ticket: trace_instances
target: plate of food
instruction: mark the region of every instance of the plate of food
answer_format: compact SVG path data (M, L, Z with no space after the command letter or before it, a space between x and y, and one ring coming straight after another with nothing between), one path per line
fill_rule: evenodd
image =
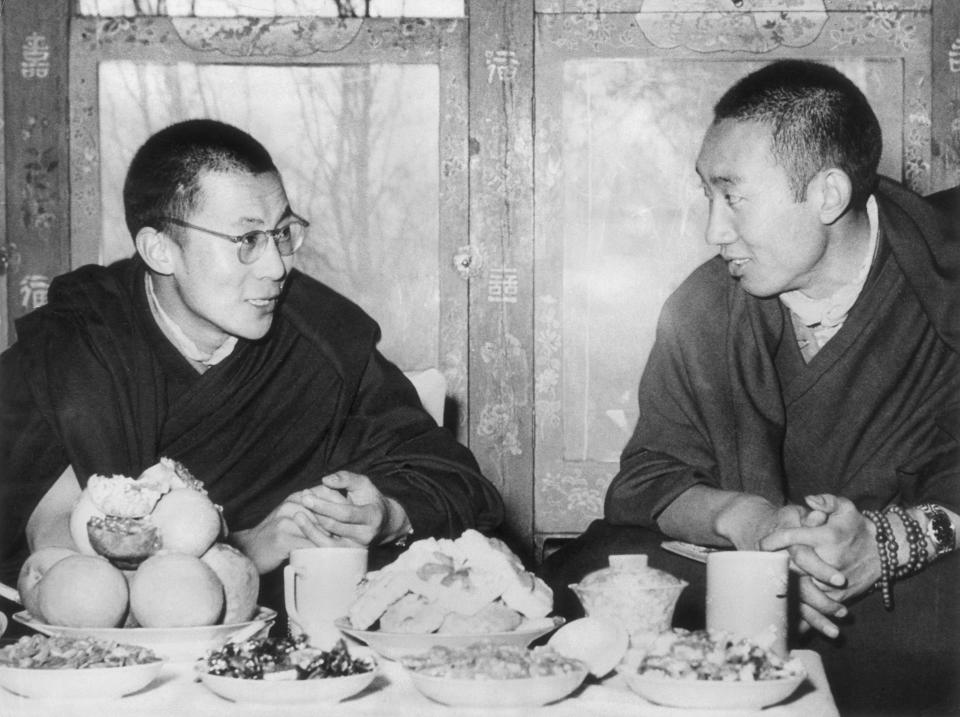
M342 640L329 650L308 647L305 636L258 638L225 644L195 664L201 682L219 697L239 703L270 704L333 703L354 696L368 687L379 673L376 659L364 649L350 651Z
M335 623L342 632L365 643L388 659L425 652L434 646L463 647L480 639L499 644L527 645L563 624L563 619L548 616L553 607L553 592L544 582L525 569L517 556L500 540L486 537L474 530L468 530L455 540L430 538L416 541L392 563L379 570L368 573L359 586L348 614Z
M352 627L347 617L335 621L336 626L345 634L364 643L386 659L397 660L403 657L425 653L434 647L457 648L465 647L481 639L497 645L509 645L525 647L538 638L547 634L564 623L563 618L555 617L532 621L512 631L468 634L448 633L413 633L391 632L380 630L357 630Z
M453 706L486 708L495 707L536 707L563 699L576 690L588 675L588 668L583 662L564 657L548 646L530 647L498 644L482 641L460 648L434 647L424 654L406 658L402 662L417 690L434 701Z
M76 638L60 636L33 635L22 637L15 643L0 648L0 687L23 697L62 699L114 699L144 689L158 677L165 662L152 651L142 647L87 637Z
M773 652L750 641L719 632L693 631L675 628L662 634L642 653L638 653L635 659L627 658L621 672L630 689L652 702L673 707L728 709L759 709L779 703L791 696L806 679L806 671L798 658L783 659Z
M159 655L172 661L192 661L203 655L207 650L217 648L237 633L266 632L276 619L277 611L264 607L259 607L257 612L251 620L237 623L182 627L153 628L141 627L117 627L111 628L77 627L48 624L37 620L26 611L17 612L13 616L14 620L45 635L69 637L89 637L121 643L131 644L152 649Z

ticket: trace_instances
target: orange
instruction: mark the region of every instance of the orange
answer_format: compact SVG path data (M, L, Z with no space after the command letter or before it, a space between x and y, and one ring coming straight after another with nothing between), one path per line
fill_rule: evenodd
M231 624L250 620L256 612L259 589L259 573L252 560L231 545L218 541L200 558L214 570L224 586L225 606L222 623Z
M77 627L116 627L123 623L128 607L128 588L123 573L103 557L77 554L65 557L53 564L42 577L39 584L39 610L49 624Z
M179 488L171 491L160 499L150 516L159 531L161 540L161 549L166 552L184 553L198 557L208 550L220 534L221 528L221 515L217 508L204 493L190 488Z
M144 627L181 627L217 624L223 612L225 598L223 585L212 568L197 557L182 553L160 553L150 557L141 564L132 577L130 591L130 607L138 624Z

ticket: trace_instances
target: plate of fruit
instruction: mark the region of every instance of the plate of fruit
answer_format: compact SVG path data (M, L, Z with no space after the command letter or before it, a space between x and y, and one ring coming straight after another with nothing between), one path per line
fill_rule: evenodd
M46 547L33 552L22 565L17 582L18 595L26 610L15 614L14 619L45 634L75 637L85 635L150 647L175 660L192 660L238 631L257 632L257 626L268 629L276 617L275 611L258 606L259 574L251 559L225 541L227 530L220 508L211 501L202 485L178 462L164 458L137 477L92 475L72 511L69 525L76 548Z

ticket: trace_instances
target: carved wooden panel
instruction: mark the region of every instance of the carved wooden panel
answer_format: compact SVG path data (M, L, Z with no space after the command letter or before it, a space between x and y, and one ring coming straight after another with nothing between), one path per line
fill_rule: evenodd
M4 5L2 22L4 65L5 207L6 249L11 261L7 280L8 313L4 316L3 331L11 342L15 337L13 320L45 302L50 279L67 269L69 253L67 213L68 193L66 150L67 17L60 4L51 0L39 0L30 3L8 3Z

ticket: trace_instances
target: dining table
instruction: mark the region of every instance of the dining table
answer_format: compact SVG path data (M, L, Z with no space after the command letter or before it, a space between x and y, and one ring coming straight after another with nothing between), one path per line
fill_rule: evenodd
M746 717L750 715L768 717L833 717L839 715L819 655L810 650L794 650L792 654L802 662L808 676L799 688L785 701L758 711L688 709L656 705L630 690L622 675L615 670L601 680L591 676L566 698L540 707L473 708L453 707L432 701L417 691L404 667L398 662L380 658L377 676L362 692L336 703L274 704L239 703L219 697L199 681L194 662L166 662L155 682L132 694L112 699L91 698L70 700L22 697L0 688L0 714L4 717L222 717L317 717L334 717L407 715L419 717L467 717L486 715L537 717L647 717Z

